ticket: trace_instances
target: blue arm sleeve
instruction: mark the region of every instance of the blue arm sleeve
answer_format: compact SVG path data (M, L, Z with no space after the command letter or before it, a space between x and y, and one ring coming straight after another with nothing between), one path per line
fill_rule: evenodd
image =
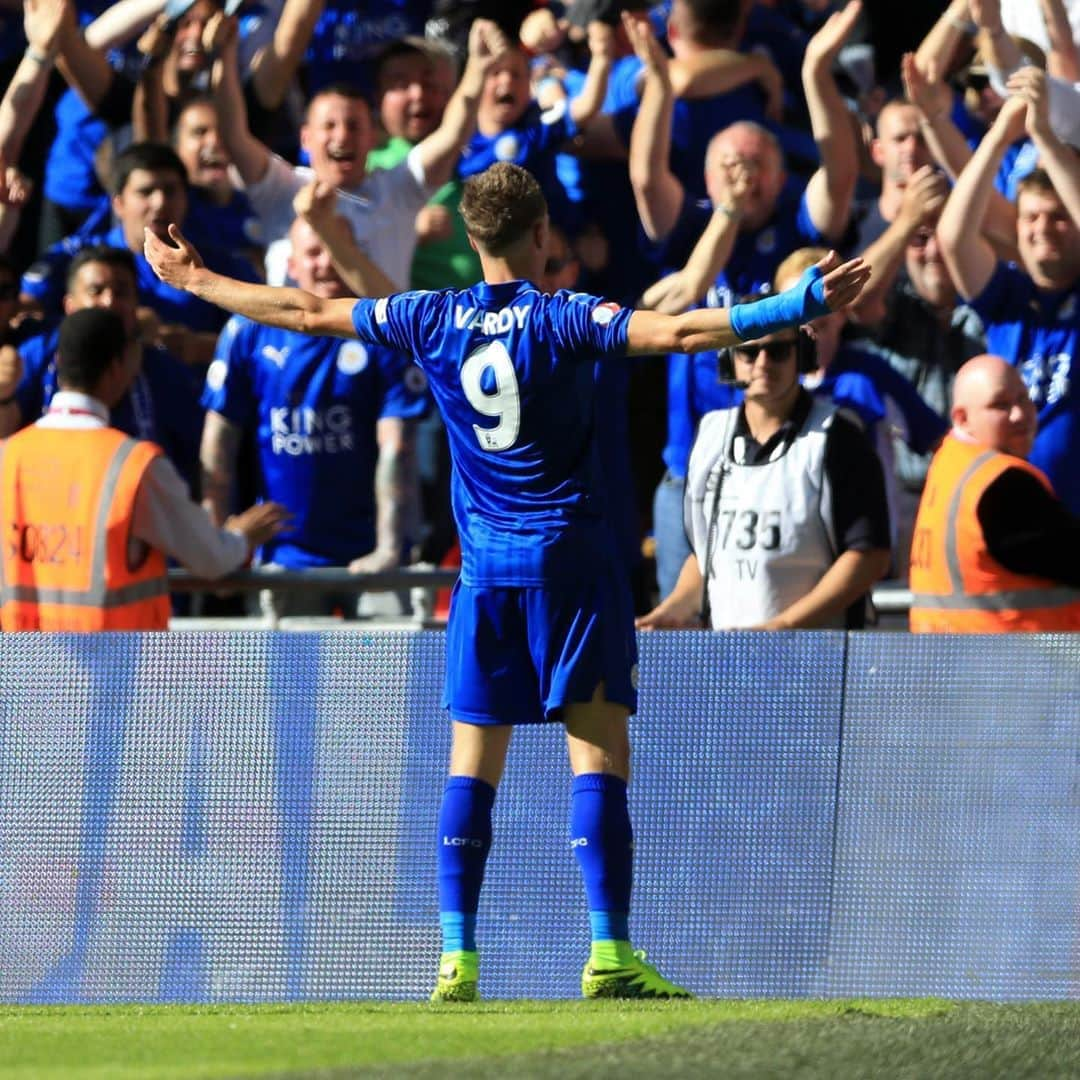
M819 267L813 266L806 270L795 285L781 293L762 299L750 304L736 304L730 310L731 327L741 340L753 340L782 329L807 322L830 312L825 300L823 275Z

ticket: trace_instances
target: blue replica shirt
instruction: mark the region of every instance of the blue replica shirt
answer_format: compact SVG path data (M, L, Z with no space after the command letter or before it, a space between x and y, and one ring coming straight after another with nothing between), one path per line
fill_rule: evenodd
M761 229L738 233L731 255L711 290L707 306L729 307L740 297L754 293L771 291L773 275L783 259L799 248L828 243L811 218L804 181L791 181L783 190L771 218ZM670 233L658 247L658 254L663 265L676 270L684 266L711 217L714 208L709 200L698 200L686 193L679 217Z
M64 239L46 250L22 276L21 289L40 303L47 319L60 319L61 301L65 290L67 270L72 258L85 247L99 244L111 247L126 248L122 226L116 225L104 234L90 235L81 231ZM177 290L159 279L141 251L134 254L139 302L152 309L164 323L181 325L197 332L217 332L228 317L221 309L181 290ZM258 280L250 262L218 247L212 247L200 251L207 267L226 276L249 282Z
M1017 367L1038 410L1038 431L1029 460L1047 474L1057 494L1073 514L1080 514L1080 396L1073 384L1072 370L1080 343L1080 281L1064 291L1039 290L1029 276L1016 266L1000 263L982 293L968 302L986 326L987 352L1001 356Z
M235 191L229 203L224 206L217 206L203 189L193 186L190 189L189 209L185 222L185 234L200 252L206 247L233 252L241 252L264 245L261 223L244 192Z
M879 428L883 421L897 422L902 426L904 440L914 453L927 454L949 429L948 421L926 403L908 379L898 372L883 358L871 352L842 344L819 383L811 390L815 395L830 398L837 406L858 415L871 442L877 447L888 434Z
M556 168L557 150L577 133L566 102L562 102L543 112L535 102L530 104L515 125L494 136L486 136L477 130L466 146L458 164L458 176L463 179L482 172L496 162L511 162L525 168L534 175L543 190L553 220L574 232L575 215L566 192L558 178Z
M462 551L462 581L469 585L500 586L544 585L593 579L613 558L613 542L605 512L595 434L595 362L604 355L624 354L630 310L589 295L564 291L548 297L526 281L497 284L481 283L469 289L403 293L378 300L359 299L352 319L360 340L409 351L425 369L447 430L453 465L451 499Z
M425 25L433 6L432 0L366 0L362 4L352 0L328 0L316 24L304 58L306 88L309 98L331 83L348 83L369 94L373 89L375 60L388 45L407 35L424 35Z
M383 417L411 418L423 415L429 406L424 375L399 352L329 337L318 337L270 328L241 317L232 317L222 333L207 376L202 405L255 432L264 498L286 505L293 518L290 527L262 549L261 560L299 569L316 566L342 566L375 548L375 476L377 456L376 422Z
M663 451L663 460L670 474L683 480L686 476L689 456L701 417L707 412L731 407L742 401L742 391L730 383L720 381L718 370L718 354L711 351L695 354L669 354L667 358L667 404L668 410L667 441Z
M197 490L199 444L203 425L203 411L199 403L197 385L190 368L166 351L155 346L143 346L141 370L124 396L110 411L110 425L133 437L153 441L161 447L193 491ZM45 411L58 389L55 364L58 329L27 339L18 348L25 370L14 395L24 424L32 423Z
M44 195L52 202L67 208L85 210L92 208L104 193L95 173L94 162L95 154L108 132L108 126L92 112L74 90L68 89L61 95L55 109L56 133L46 161L44 183Z

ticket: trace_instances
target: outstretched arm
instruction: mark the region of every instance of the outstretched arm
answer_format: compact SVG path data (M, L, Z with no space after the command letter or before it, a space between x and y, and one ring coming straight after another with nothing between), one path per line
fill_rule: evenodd
M853 29L861 11L861 0L851 0L842 10L831 15L809 42L802 67L803 84L814 138L823 163L810 179L806 192L807 204L811 220L822 235L834 241L839 239L847 227L858 169L858 156L850 117L831 72L833 61Z
M170 225L169 234L176 247L170 246L147 229L145 233L144 253L158 277L175 288L183 290L223 309L267 325L318 336L357 337L351 316L356 301L350 298L323 299L297 288L275 287L237 281L206 269L197 251L182 235L176 225Z
M791 326L797 326L849 305L856 299L869 277L869 271L860 258L841 264L835 252L830 252L821 262L807 270L791 289L752 303L736 305L727 309L696 309L681 315L671 316L640 310L634 311L628 322L627 351L628 355L701 352L722 348L742 340L752 340Z

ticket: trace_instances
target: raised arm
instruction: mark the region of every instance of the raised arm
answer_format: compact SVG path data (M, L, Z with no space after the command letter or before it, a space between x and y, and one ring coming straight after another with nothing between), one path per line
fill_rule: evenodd
M79 29L71 0L38 0L45 6L61 9L62 20L57 61L57 66L68 83L79 95L91 111L96 111L108 92L116 76L103 53L90 46Z
M270 152L264 144L252 135L248 127L247 112L238 70L238 39L236 19L217 12L209 21L204 31L204 46L210 54L217 54L212 69L211 84L219 121L219 130L225 146L245 185L255 184L266 174L270 160Z
M440 126L415 147L427 186L431 189L439 187L451 178L464 148L474 132L479 101L487 73L508 48L508 41L496 24L488 20L476 19L470 27L467 59L462 78L446 106Z
M391 280L358 246L348 222L336 212L337 192L332 186L320 181L312 181L298 192L293 201L294 211L307 222L320 238L329 253L336 270L357 297L381 297L397 291L402 287Z
M994 249L982 233L994 187L995 174L1007 148L1023 130L1026 102L1011 98L1003 106L995 121L961 174L942 211L937 231L944 259L960 294L968 299L978 296L989 282L997 263Z
M752 340L791 326L797 326L853 303L868 280L869 272L859 258L841 264L833 251L821 262L807 270L791 289L749 304L737 304L730 308L697 309L675 316L640 310L633 312L628 323L627 354L694 353L722 348L742 340Z
M644 65L644 78L641 101L631 132L629 158L629 174L641 223L649 240L660 241L670 233L679 217L684 199L684 187L670 169L669 161L674 100L669 74L668 59L656 40L649 23L624 13L622 19L629 39L637 55Z
M872 325L879 322L886 316L886 301L904 259L908 245L920 228L933 226L948 194L948 186L944 178L930 166L923 166L913 174L904 189L899 213L883 234L862 253L862 258L870 270L870 280L857 302L853 314L857 322Z
M275 109L282 103L299 66L325 4L324 0L285 0L271 42L257 53L251 62L251 79L258 101L264 108Z
M1047 56L1047 70L1049 74L1073 83L1080 81L1080 52L1074 39L1067 11L1062 0L1040 0L1040 6L1047 32L1050 47Z
M46 94L52 69L59 51L63 20L63 6L43 0L26 0L24 12L24 30L27 40L27 48L0 102L0 157L7 163L16 164L21 156L25 140L40 110Z
M85 40L92 49L102 52L125 45L145 30L154 19L164 10L166 0L119 0L103 11L84 31Z
M1002 77L1006 77L1023 64L1022 55L1017 45L1005 30L1002 20L1000 0L969 0L971 14L979 29L979 48L989 67L996 70Z
M571 101L569 108L571 118L576 125L583 126L601 111L607 90L608 80L614 56L615 42L614 28L598 19L588 23L587 36L590 59L585 81L580 94Z
M919 112L920 129L933 157L954 182L972 158L972 151L962 133L952 119L952 91L940 79L933 65L924 72L913 54L905 54L901 62L902 76L906 95ZM983 236L992 244L998 257L1007 261L1016 258L1016 218L1014 205L995 188L991 193L982 229Z
M932 66L941 72L951 70L951 64L961 43L976 33L977 27L971 17L968 0L952 0L920 43L915 53L915 59L921 70L926 71Z
M901 60L901 71L905 95L919 112L920 129L934 159L954 181L970 159L972 152L965 138L952 119L953 94L949 86L939 78L940 69L932 61L928 67L922 67L916 54L906 53Z
M168 105L164 87L163 70L166 58L172 43L172 35L164 15L159 15L139 39L138 50L145 60L136 88L132 108L132 134L135 141L167 142L169 134Z
M297 288L275 287L237 281L206 269L198 252L183 236L175 224L169 226L169 235L176 247L171 246L149 231L145 230L144 253L158 277L169 285L188 292L225 310L267 325L318 336L357 337L351 316L356 301L350 298L323 299Z
M1025 126L1038 151L1040 163L1050 177L1055 190L1075 223L1080 227L1080 162L1075 151L1060 140L1050 125L1048 83L1046 73L1036 67L1026 67L1015 73L1009 80L1009 89L1026 103Z
M709 222L682 269L663 278L647 289L642 297L642 307L669 314L678 314L701 300L726 264L736 241L744 203L750 184L750 179L743 162L737 160L730 165L722 165L716 172L720 196Z
M837 87L831 71L835 57L850 34L861 11L861 0L850 0L842 10L831 15L808 43L802 69L803 85L811 120L812 130L822 163L807 185L806 199L811 219L822 235L832 240L839 240L847 226L858 169L858 157L854 134L847 109Z

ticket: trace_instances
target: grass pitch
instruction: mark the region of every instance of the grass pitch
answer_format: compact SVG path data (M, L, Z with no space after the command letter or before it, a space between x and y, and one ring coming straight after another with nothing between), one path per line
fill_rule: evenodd
M694 1077L903 1078L956 1077L1047 1078L1080 1076L1080 1004L1001 1005L923 1000L901 1001L749 1001L705 1000L663 1003L569 1002L489 1002L471 1006L432 1006L371 1003L208 1007L0 1007L0 1080L237 1080L250 1077L277 1080L342 1080L353 1077L556 1077L560 1080L590 1077Z

